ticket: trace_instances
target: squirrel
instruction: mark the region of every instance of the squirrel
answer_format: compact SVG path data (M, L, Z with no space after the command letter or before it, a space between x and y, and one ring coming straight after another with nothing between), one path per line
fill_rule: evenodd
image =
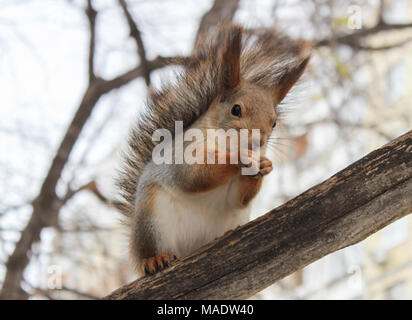
M119 208L126 218L125 223L130 231L130 249L139 275L150 275L167 268L176 258L186 256L200 247L249 221L251 202L260 190L264 176L272 171L272 162L264 156L255 157L250 138L245 148L238 148L236 152L241 159L248 158L249 162L230 163L233 152L205 148L205 155L215 157L215 163L193 164L184 163L155 164L152 158L152 152L158 143L153 140L153 133L161 128L171 131L175 140L175 121L183 121L183 131L194 128L206 133L208 129L226 129L245 130L260 129L259 149L263 155L277 120L277 107L304 72L311 56L308 42L301 40L293 40L287 36L268 28L250 29L231 23L221 25L201 37L176 81L158 90L149 89L146 106L147 112L141 116L131 130L128 141L128 149L124 154L123 165L117 182L122 199ZM257 175L241 175L241 169L245 167L255 167Z

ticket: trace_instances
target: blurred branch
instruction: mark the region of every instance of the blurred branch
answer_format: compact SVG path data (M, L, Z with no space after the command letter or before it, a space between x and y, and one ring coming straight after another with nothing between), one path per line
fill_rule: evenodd
M109 228L110 227L105 228L105 227L94 226L90 226L90 227L83 228L77 227L79 228L68 229L64 229L60 228L59 231L63 233L87 233L106 232L114 232L119 229L115 227Z
M303 124L302 125L306 130L307 131L321 124L329 124L334 123L337 127L341 128L354 129L368 130L373 132L388 141L391 140L392 137L384 132L380 128L377 124L359 123L350 122L346 121L343 121L335 117L328 117L328 118Z
M140 64L139 66L136 67L110 80L105 80L101 79L101 95L102 95L111 91L119 88L127 84L133 80L140 77L144 77L145 72ZM148 68L150 72L163 67L173 64L182 64L191 59L187 57L176 56L178 57L163 57L159 56L153 60L149 60L147 63Z
M130 36L135 40L138 54L140 58L140 64L142 72L143 77L145 80L147 86L150 86L150 70L146 56L145 49L141 35L141 33L137 26L137 25L128 9L127 4L125 0L118 0L123 12L129 26L130 32Z
M411 42L412 41L412 37L410 37L403 41L393 44L376 47L366 46L355 43L353 43L352 42L351 47L358 50L369 51L382 51L389 50L395 48L401 47Z
M78 296L86 298L92 300L99 300L100 298L91 294L84 292L82 292L72 288L69 288L64 286L60 289L56 290L57 291L64 291L72 293Z
M86 190L90 191L93 194L101 201L108 206L116 208L117 202L113 200L108 199L107 197L102 194L98 188L95 180L92 180L86 184L74 190L72 190L68 191L62 202L65 203L69 200L76 194L81 191Z
M254 220L201 248L189 256L177 261L172 266L158 274L141 278L114 291L107 299L245 299L260 291L280 279L333 252L359 242L398 219L411 213L412 209L412 174L411 157L412 131L409 132L355 162L330 178L263 216Z
M97 11L93 8L92 4L92 0L88 0L87 3L87 7L85 11L87 17L89 22L90 37L89 46L88 67L89 82L93 81L95 78L94 66L95 44L96 33L95 29L96 25L96 21Z
M378 24L380 24L384 23L384 13L386 6L385 0L380 0L378 15Z
M32 288L35 292L36 293L41 295L49 299L50 300L54 300L59 299L53 296L54 293L58 293L63 291L71 293L76 295L79 297L88 299L92 300L96 300L100 299L100 298L90 294L76 290L77 289L68 288L64 286L62 288L58 289L52 289L54 290L48 289L43 289L35 286L30 283L26 280L24 280L25 283Z
M201 34L207 31L210 27L218 25L220 23L230 21L232 20L238 8L239 4L239 0L215 0L210 10L204 14L201 20L197 33L195 43L199 40Z
M377 34L383 31L400 30L405 29L412 28L412 23L404 24L388 24L381 22L374 26L374 27L362 29L358 31L348 34L336 36L318 41L314 43L314 47L332 46L335 44L342 44L357 48L358 49L362 49L361 40L364 40L366 37Z

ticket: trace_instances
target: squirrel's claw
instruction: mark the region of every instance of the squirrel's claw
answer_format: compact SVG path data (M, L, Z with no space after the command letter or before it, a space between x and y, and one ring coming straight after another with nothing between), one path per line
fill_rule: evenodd
M176 260L176 256L173 254L166 254L162 253L153 257L147 258L142 260L142 268L146 276L147 275L152 275L169 267L172 261Z
M233 229L230 229L228 230L221 236L215 238L214 240L216 240L221 238L227 235L228 235L233 232Z
M234 232L232 231L239 229L240 227L240 225L239 225L234 229L230 229L225 232L222 236L214 238L216 239L213 240L215 240L228 235L232 233Z
M260 156L258 159L251 149L242 149L239 153L241 162L240 163L244 166L250 168L254 168L257 172L256 174L251 176L251 177L255 178L259 178L263 177L268 174L273 170L273 166L271 160L264 156Z

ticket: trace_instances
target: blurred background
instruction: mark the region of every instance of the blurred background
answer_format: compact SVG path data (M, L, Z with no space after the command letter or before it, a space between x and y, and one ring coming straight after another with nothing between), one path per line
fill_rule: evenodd
M170 63L170 58L189 56L200 30L212 29L219 20L233 20L249 27L274 26L295 38L303 38L314 42L314 55L304 81L294 89L282 105L282 122L276 130L278 145L272 156L276 169L266 178L263 190L254 204L255 218L327 178L368 153L412 128L412 0L354 0L202 0L0 0L0 283L2 299L92 299L101 297L136 277L128 261L128 242L113 205L116 200L113 179L129 128L143 108L148 86L158 87L163 79L170 79L179 67ZM412 299L412 220L407 216L358 244L331 254L280 281L252 298L261 299Z

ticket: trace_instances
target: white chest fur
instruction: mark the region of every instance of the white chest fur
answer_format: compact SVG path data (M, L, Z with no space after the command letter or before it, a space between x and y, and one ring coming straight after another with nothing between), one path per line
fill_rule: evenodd
M233 191L229 184L205 193L193 194L184 194L180 191L162 190L157 194L154 209L154 218L153 222L157 225L160 235L160 240L158 244L157 243L159 252L172 253L179 257L185 256L218 237L222 236L225 232L249 221L250 211L250 207L242 208L237 207L232 204Z

